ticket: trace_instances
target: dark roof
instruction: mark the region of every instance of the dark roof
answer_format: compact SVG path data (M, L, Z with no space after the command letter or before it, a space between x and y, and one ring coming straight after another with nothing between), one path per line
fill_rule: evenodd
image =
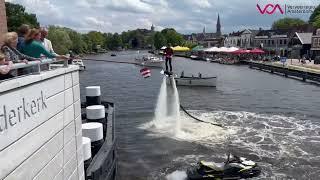
M258 32L256 36L267 36L269 37L273 35L289 35L291 32L291 30L262 30Z
M244 31L240 31L234 32L229 34L229 36L239 36L245 31L243 30Z

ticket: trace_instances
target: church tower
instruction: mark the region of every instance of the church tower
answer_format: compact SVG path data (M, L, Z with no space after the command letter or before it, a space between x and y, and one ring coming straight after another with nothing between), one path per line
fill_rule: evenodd
M152 23L151 30L153 33L155 29L155 28L153 24Z
M221 31L221 28L220 17L218 13L218 18L216 28L216 34L217 36L221 36L222 35Z

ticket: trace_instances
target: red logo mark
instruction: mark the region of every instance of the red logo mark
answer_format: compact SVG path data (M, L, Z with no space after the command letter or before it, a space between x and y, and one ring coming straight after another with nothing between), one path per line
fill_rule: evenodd
M261 14L265 14L266 13L270 15L274 13L276 13L274 12L278 9L281 14L284 14L284 12L280 5L279 4L273 5L275 4L268 4L264 7L263 11L260 6L260 5L257 4L257 8Z

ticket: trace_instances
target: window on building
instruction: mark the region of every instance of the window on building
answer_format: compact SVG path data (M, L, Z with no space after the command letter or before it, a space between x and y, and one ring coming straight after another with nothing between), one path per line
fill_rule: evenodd
M268 45L271 45L271 40L268 40Z
M287 39L284 39L284 43L282 44L286 45L287 43Z
M272 42L272 45L276 44L275 43L273 39L271 42Z
M316 47L317 45L317 40L316 42L317 38L313 38L312 43L313 41L313 45L311 46Z
M282 45L283 40L281 38L280 41L280 45Z
M315 38L317 43L317 47L320 47L320 38Z

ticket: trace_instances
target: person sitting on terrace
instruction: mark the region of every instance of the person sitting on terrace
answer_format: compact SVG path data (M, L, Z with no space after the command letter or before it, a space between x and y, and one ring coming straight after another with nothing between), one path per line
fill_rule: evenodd
M18 41L17 48L19 51L23 51L22 50L25 44L25 38L28 33L29 33L30 29L29 25L25 24L24 24L20 26L18 30Z
M32 29L27 36L25 41L25 45L22 52L27 55L36 58L41 58L41 55L43 55L49 58L68 59L68 57L54 54L49 52L45 48L40 42L41 38L41 34L39 30L37 29Z
M9 75L9 73L11 69L13 64L12 61L6 61L5 55L1 53L0 54L0 80L2 80L13 77L10 73Z
M14 63L19 63L21 62L28 63L28 61L34 61L39 60L41 59L34 58L21 53L16 49L17 47L18 41L18 37L17 33L13 32L9 32L4 35L4 44L1 48L2 52L5 54L7 61L11 61Z
M40 33L41 31L41 36L40 41L43 46L44 46L47 51L55 55L57 55L53 49L53 47L51 41L46 38L48 35L48 30L45 28L41 28Z

